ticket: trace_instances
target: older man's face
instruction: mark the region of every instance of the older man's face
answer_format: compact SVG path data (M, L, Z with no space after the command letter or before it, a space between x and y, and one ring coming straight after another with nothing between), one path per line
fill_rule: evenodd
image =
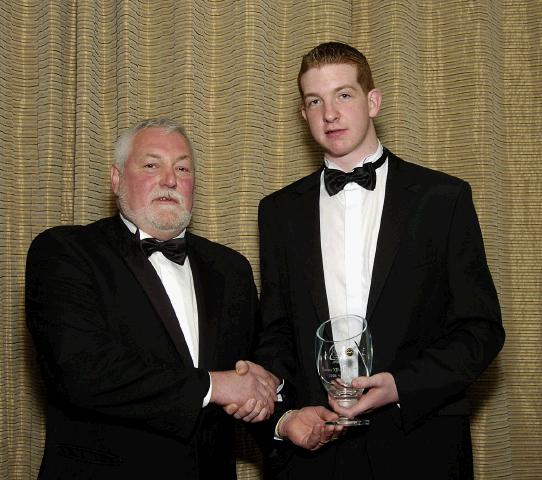
M193 200L194 178L193 160L188 141L178 132L166 133L161 128L148 128L138 132L133 139L132 147L122 171L113 165L111 172L112 191L117 195L122 213L140 229L158 239L165 240L175 237L187 226L190 220Z

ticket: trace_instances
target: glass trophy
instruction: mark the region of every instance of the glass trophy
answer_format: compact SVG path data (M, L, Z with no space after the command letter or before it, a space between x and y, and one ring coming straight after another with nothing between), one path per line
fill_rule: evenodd
M321 380L325 388L341 407L349 408L355 405L362 394L363 390L352 386L352 380L361 376L369 376L372 368L373 353L371 337L366 320L360 316L352 315L345 315L332 318L321 324L317 330L315 348L317 368ZM369 425L369 420L361 418L349 419L341 416L338 420L325 423L330 424L349 426Z

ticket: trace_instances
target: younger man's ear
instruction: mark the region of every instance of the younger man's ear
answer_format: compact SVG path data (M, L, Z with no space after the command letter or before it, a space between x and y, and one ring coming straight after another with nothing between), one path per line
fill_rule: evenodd
M375 88L370 91L367 96L369 111L369 115L371 118L375 117L379 112L381 106L382 100L382 95L379 89Z
M306 110L304 105L302 102L300 105L300 111L301 115L306 122L307 119Z

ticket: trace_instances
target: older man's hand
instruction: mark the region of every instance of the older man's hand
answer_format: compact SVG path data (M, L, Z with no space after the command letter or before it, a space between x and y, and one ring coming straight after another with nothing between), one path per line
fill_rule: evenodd
M274 403L277 398L276 391L280 381L272 374L259 365L249 361L241 360L237 362L235 371L221 372L211 372L213 387L210 401L222 406L227 413L247 422L255 422L267 419L274 411ZM215 381L218 381L215 391Z

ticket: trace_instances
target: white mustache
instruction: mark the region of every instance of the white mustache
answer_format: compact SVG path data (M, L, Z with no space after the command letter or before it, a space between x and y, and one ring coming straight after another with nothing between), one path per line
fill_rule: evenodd
M159 190L161 191L154 191L151 195L153 199L165 198L174 200L178 203L182 204L183 203L183 199L181 195L177 192L175 191L163 191Z

